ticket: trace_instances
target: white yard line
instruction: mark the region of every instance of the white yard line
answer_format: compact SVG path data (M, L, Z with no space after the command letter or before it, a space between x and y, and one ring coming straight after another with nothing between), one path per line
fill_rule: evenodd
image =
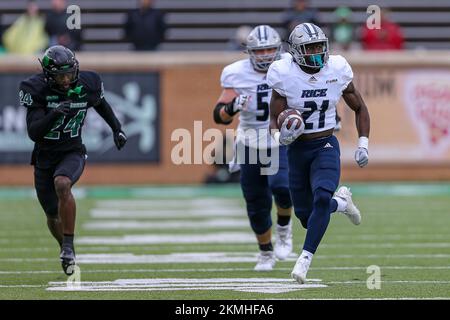
M207 220L197 221L187 220L165 221L139 221L135 220L117 221L116 220L110 221L92 221L84 224L82 228L89 230L133 230L146 229L150 230L155 229L159 229L163 230L168 229L182 229L193 228L197 229L220 228L249 228L249 224L248 219L209 219Z
M191 209L187 208L171 209L150 209L136 210L104 209L92 209L89 214L94 218L130 218L134 219L139 218L177 218L198 217L228 217L232 216L241 217L246 217L246 211L242 208L228 208L219 207L215 208L207 208Z
M100 208L106 208L125 209L142 207L147 208L159 207L164 208L179 208L183 209L191 207L201 208L210 207L241 207L241 202L236 199L214 198L196 198L194 199L187 199L169 200L165 199L143 200L102 200L96 201L96 206Z
M194 234L172 234L150 235L147 234L139 235L111 236L112 237L91 236L79 237L76 241L77 244L111 245L137 245L173 243L182 243L186 244L193 243L255 243L255 237L250 231L245 233L233 232L210 233Z
M311 288L324 288L328 286L319 283L321 279L311 279L311 283L300 285L296 283L291 279L263 278L210 278L206 279L178 278L164 278L162 279L120 279L110 282L81 282L68 285L64 282L49 282L49 286L46 290L53 291L177 291L181 290L185 291L190 290L229 290L243 292L276 293L283 293Z
M36 288L47 287L44 285L26 285L20 284L22 285L0 285L0 288Z

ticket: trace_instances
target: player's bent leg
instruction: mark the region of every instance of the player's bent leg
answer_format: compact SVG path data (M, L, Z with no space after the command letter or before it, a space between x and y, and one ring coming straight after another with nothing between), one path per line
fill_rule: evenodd
M75 200L71 191L72 187L80 177L84 169L85 163L85 155L78 152L74 152L65 156L63 160L58 165L55 171L54 178L54 185L58 200L58 212L61 219L63 232L63 244L62 244L60 257L63 270L67 275L71 275L74 271L75 259L74 241L76 210Z
M276 174L268 177L269 186L274 197L275 203L277 207L277 219L275 241L274 252L276 257L280 260L285 260L292 251L292 225L291 221L292 207L292 202L289 187L288 162L287 157L287 147L283 146L278 147L279 157L279 167Z
M55 176L55 188L58 198L58 211L62 222L63 236L63 244L62 242L60 257L63 270L67 275L71 275L74 271L75 259L75 252L73 243L75 224L76 208L75 201L71 191L72 182L69 177L61 176Z
M256 164L241 164L241 186L246 203L248 216L251 227L256 236L260 252L257 263L255 267L255 271L268 271L272 270L275 264L275 259L271 239L271 230L272 222L271 218L272 200L272 196L268 187L267 176L260 175L260 165Z
M325 233L329 223L330 219L330 210L329 212L330 201L332 196L331 192L322 188L317 188L314 193L314 208L312 213L308 221L308 227L306 235L304 247L303 249L314 254L322 238Z
M46 215L47 219L47 225L49 230L52 235L57 241L60 247L62 244L63 238L63 234L62 230L61 221L58 216L58 199L54 188L53 177L53 169L43 169L35 167L34 174L35 184L35 188L38 200Z
M332 136L326 139L322 139L311 143L311 149L314 150L314 158L311 163L310 170L311 189L313 190L313 210L307 224L308 229L306 235L303 250L292 272L292 277L300 283L304 283L313 255L316 251L327 228L330 220L331 208L331 201L333 193L336 189L339 182L340 172L340 155L339 144L336 137Z
M313 255L316 251L319 244L328 226L330 219L330 202L332 193L325 189L319 188L314 191L314 200L313 202L314 208L308 221L308 226L303 250L298 259L291 273L292 278L296 280L298 283L302 284L306 282L306 278L312 259Z
M256 266L254 268L255 271L271 271L275 265L275 257L271 240L271 227L272 225L270 216L270 212L261 211L257 212L249 210L248 213L251 227L256 236L260 252L258 258Z

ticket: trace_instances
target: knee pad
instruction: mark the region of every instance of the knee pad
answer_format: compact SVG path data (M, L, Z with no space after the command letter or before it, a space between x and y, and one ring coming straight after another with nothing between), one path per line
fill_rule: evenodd
M271 215L272 202L271 199L266 199L266 197L252 197L251 199L247 199L247 211L251 226L251 227L255 234L262 234L266 232L272 226Z
M284 187L273 188L272 192L274 196L275 202L280 208L287 209L291 207L292 207L292 202L290 194L289 189Z
M272 223L271 219L272 201L272 196L269 189L266 187L252 186L254 187L247 187L243 188L243 192L244 196L246 202L247 212L250 222L252 230L257 234L263 234L271 227Z
M314 206L317 208L324 208L328 209L329 207L332 196L332 193L322 188L319 188L315 190L314 195ZM323 212L328 212L327 210Z
M271 228L272 224L270 213L264 212L254 213L250 213L249 211L248 215L250 222L251 227L254 233L258 235L265 233L265 232Z

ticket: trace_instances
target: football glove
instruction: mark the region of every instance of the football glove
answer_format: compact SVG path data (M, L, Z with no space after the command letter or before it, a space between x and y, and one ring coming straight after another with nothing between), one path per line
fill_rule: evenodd
M70 107L70 105L71 101L63 101L58 104L57 107L53 109L53 112L58 113L56 114L67 116L72 114L73 113Z
M248 102L249 102L250 96L244 95L239 95L234 99L232 103L227 104L224 108L225 111L228 115L233 116L237 113L243 110L246 110Z
M118 150L120 150L126 144L127 140L127 138L125 134L122 130L117 130L119 131L114 132L114 142Z
M298 138L304 132L305 126L303 121L296 119L293 122L290 128L291 129L287 129L287 124L290 119L289 117L285 119L280 129L279 142L279 143L283 145L288 145L290 144ZM299 128L295 128L297 127L299 120L301 124Z
M355 154L355 160L357 163L361 168L367 165L368 163L369 158L368 153L368 138L366 137L360 137L359 139L357 151L356 149Z
M360 147L359 146L355 153L355 159L357 163L361 168L367 165L368 163L369 158L368 155L368 150L364 148Z

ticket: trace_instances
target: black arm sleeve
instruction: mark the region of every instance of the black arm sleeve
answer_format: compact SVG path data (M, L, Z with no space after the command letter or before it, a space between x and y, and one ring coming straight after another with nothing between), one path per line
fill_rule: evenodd
M220 103L218 103L215 107L213 111L213 116L215 123L219 124L223 124L226 125L231 123L232 121L233 120L228 121L224 121L220 115L220 110L228 104Z
M58 116L57 112L50 112L47 114L45 114L45 110L42 108L28 108L27 111L26 122L27 120L27 129L30 139L36 142L42 139L48 133L55 121Z
M103 98L98 105L94 107L94 108L97 112L106 122L111 128L113 132L117 132L121 129L121 125L119 121L115 115L111 107L107 101Z

